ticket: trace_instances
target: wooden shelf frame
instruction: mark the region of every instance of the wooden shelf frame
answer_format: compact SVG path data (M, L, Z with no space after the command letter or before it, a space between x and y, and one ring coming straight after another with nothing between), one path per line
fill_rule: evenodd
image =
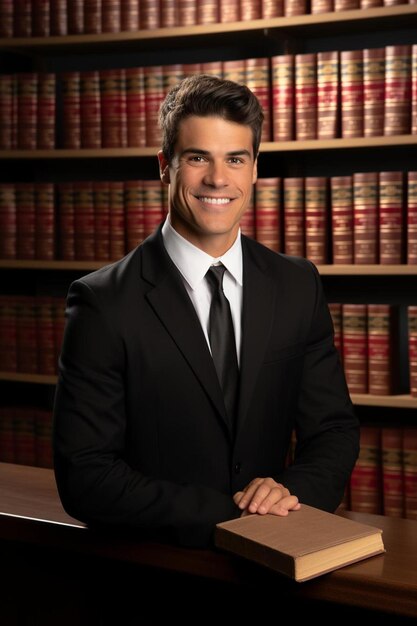
M208 37L214 39L219 36L236 37L259 35L263 37L282 32L289 33L293 36L310 30L326 32L330 30L333 32L353 28L368 27L369 21L374 25L388 25L390 29L405 26L412 26L417 15L417 6L414 4L402 5L305 15L203 25L183 26L150 30L126 31L114 33L87 34L41 37L32 37L0 38L0 49L24 52L50 51L79 46L91 48L127 44L142 44L142 48L150 44L169 45L171 39L177 45L186 47L195 37Z
M265 142L260 145L260 153L291 153L298 152L361 149L359 150L409 146L417 149L417 134L413 135L405 135L350 138L338 138L326 140L307 140L303 141L297 140L277 142ZM58 148L49 150L45 149L27 150L18 149L6 150L0 150L0 159L55 159L85 159L108 158L156 158L159 147L132 148L66 149Z

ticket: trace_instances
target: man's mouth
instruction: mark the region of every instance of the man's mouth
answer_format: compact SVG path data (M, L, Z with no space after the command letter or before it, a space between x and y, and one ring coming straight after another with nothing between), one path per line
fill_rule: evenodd
M200 201L208 204L217 205L225 205L231 202L232 198L218 197L200 196L196 196Z

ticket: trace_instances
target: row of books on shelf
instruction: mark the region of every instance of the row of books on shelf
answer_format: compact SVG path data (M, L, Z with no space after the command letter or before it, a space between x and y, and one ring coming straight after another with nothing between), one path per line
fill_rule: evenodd
M63 298L52 296L33 296L15 295L11 296L0 294L0 371L50 375L55 375L57 372L58 360L62 344L65 322L65 302Z
M417 44L390 46L360 50L334 51L213 62L66 72L57 75L52 73L0 74L0 149L102 148L159 146L160 142L158 123L159 107L168 90L186 76L202 73L215 75L245 84L257 95L265 114L261 141L303 140L417 134ZM57 138L55 126L63 130Z
M290 255L305 256L317 264L417 264L417 172L388 171L382 172L354 173L348 176L322 177L257 178L251 205L241 219L242 232L275 251L282 251ZM158 180L130 180L126 181L83 181L68 183L0 183L0 259L114 260L121 257L151 234L167 213L167 187Z
M52 437L52 411L43 407L27 406L0 406L0 462L13 463L25 465L52 468L53 462L51 441Z
M330 313L333 321L335 344L340 353L350 393L368 393L378 395L392 395L401 392L401 376L403 368L407 363L401 363L400 326L400 306L391 304L363 304L329 303ZM408 357L408 366L405 371L409 374L410 394L417 398L417 306L411 305L406 308L408 330L406 334L407 342L405 353Z
M24 37L75 34L94 34L176 27L261 19L348 10L413 3L413 0L314 0L236 0L53 0L0 0L0 37Z
M395 427L361 426L359 456L351 476L342 505L345 509L372 514L381 514L394 517L403 517L417 520L417 427Z

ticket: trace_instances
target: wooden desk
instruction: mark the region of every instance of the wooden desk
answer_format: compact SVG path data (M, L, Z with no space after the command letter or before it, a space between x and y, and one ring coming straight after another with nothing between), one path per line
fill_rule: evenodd
M55 554L62 565L66 555L70 555L73 563L85 564L95 558L99 564L95 573L107 565L130 568L128 576L132 577L132 566L143 572L157 572L185 575L181 580L197 579L208 582L226 583L246 598L249 593L256 597L267 589L292 602L324 602L338 606L339 614L343 607L359 607L398 616L417 617L417 521L347 512L343 513L348 517L382 528L386 554L374 557L304 583L296 583L257 565L224 553L208 550L183 549L174 546L145 542L124 532L104 532L88 529L81 523L67 515L61 507L52 470L0 463L0 540L14 563L17 546L27 551L37 551L32 563L40 572L39 554ZM61 574L54 572L55 577Z

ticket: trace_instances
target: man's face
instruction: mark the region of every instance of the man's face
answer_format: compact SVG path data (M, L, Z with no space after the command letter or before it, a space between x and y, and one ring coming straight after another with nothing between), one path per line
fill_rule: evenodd
M238 231L240 218L249 204L257 172L252 143L253 139L251 128L219 117L204 117L192 116L183 120L180 125L173 158L169 166L160 152L159 156L162 179L170 184L170 215L172 225L178 232L192 243L209 253L212 249L226 246L224 252L233 244Z

